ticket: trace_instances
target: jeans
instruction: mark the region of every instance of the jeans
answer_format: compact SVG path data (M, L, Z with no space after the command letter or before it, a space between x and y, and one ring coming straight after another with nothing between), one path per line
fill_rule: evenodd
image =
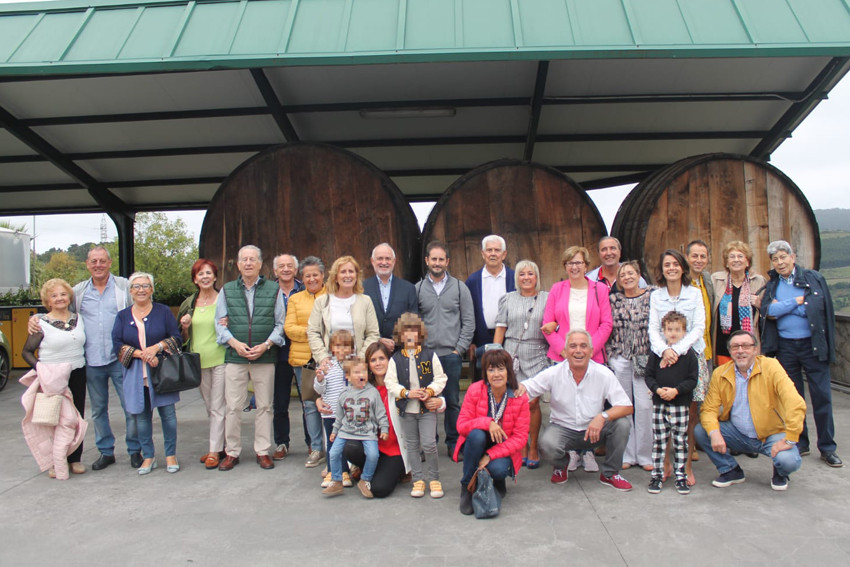
M152 426L152 411L148 387L145 387L145 407L143 412L139 414L131 414L131 418L135 421L141 446L142 456L146 459L153 458L155 454ZM177 422L175 404L158 407L163 432L165 453L167 457L176 455L177 435Z
M288 362L279 360L275 365L273 404L273 422L274 444L290 446L290 426L289 407L291 399L291 387L294 378L300 401L301 393L301 368L294 369ZM311 446L310 437L306 421L306 413L302 413L306 445Z
M369 483L374 476L380 454L379 455L378 442L376 439L370 440L350 440L337 438L334 443L329 453L330 467L333 481L342 481L343 465L343 453L347 445L354 444L361 444L365 457L365 461L362 469L361 478Z
M124 406L123 377L121 364L117 360L106 366L86 366L86 375L87 385L91 406L91 414L95 429L95 443L100 453L109 456L114 456L115 439L110 426L108 411L109 392L108 388L110 377L123 410ZM131 415L125 412L126 432L126 446L129 454L140 453L141 447L135 419L131 419Z
M802 372L806 374L814 419L818 435L817 448L822 453L833 453L837 447L834 437L834 423L833 418L829 363L820 361L814 353L810 338L796 340L780 338L777 358L792 380L799 394L805 399L804 383ZM804 420L804 427L799 439L799 449L807 449L810 445L807 426Z
M458 435L456 425L460 410L460 403L459 399L460 391L459 381L461 376L462 362L460 354L451 353L447 355L438 357L445 373L447 376L447 382L445 388L442 393L446 400L445 421L445 427L446 443L452 453L458 439Z
M476 429L470 432L463 445L463 475L461 479L462 490L468 485L478 468L480 460L488 448L494 445L487 431ZM503 480L509 476L513 476L512 463L510 456L492 460L486 467L493 480Z
M548 461L555 467L566 467L569 461L569 451L578 451L595 448L604 444L606 448L606 453L601 470L606 479L619 472L622 466L622 459L630 431L630 424L627 417L607 421L601 431L599 440L594 444L584 438L586 431L572 430L558 424L550 422L540 437L540 450Z
M332 448L337 445L344 446L345 445L344 440L340 439L338 443L330 441L330 435L333 431L333 426L336 418L331 417L329 418L320 418L324 429L326 446L326 453L330 462ZM344 461L341 464L343 472L349 472L348 463ZM328 467L330 471L330 463L328 463Z
M701 424L697 424L694 431L695 438L712 461L719 473L723 474L739 466L736 459L731 455L731 451L738 451L742 453L760 453L770 457L773 444L785 438L785 433L779 433L769 436L763 444L760 440L748 437L739 432L730 421L719 421L720 432L726 444L726 453L722 454L717 452L712 449L710 437ZM800 468L802 461L797 447L794 446L790 449L778 452L773 459L773 465L778 473L786 477Z
M392 493L399 482L400 478L405 472L405 465L401 455L392 456L380 453L375 471L371 481L371 492L375 498L383 498L388 496ZM354 441L346 441L343 453L343 459L360 468L364 468L366 461L366 455L362 444Z

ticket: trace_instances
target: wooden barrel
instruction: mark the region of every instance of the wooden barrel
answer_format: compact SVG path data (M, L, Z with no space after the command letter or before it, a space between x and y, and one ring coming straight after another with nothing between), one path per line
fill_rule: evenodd
M450 248L451 258L449 269L453 276L465 280L471 272L482 269L481 240L489 234L498 234L507 240L507 265L514 266L520 259L531 259L541 267L541 289L548 289L565 275L560 259L561 254L568 246L577 244L586 246L593 252L599 239L606 234L605 225L599 212L584 190L574 181L559 171L540 164L505 159L484 164L460 178L446 190L430 214L423 232L423 248L433 239L445 241Z
M710 272L723 270L722 248L730 241L743 240L753 248L753 271L765 275L772 268L766 250L769 242L780 239L789 241L796 252L800 266L818 268L820 260L820 238L816 219L805 197L793 181L776 168L765 162L748 156L731 154L706 154L686 158L654 173L635 187L620 206L611 233L622 241L624 259L639 259L645 272L654 280L654 274L660 254L669 247L684 252L687 243L695 239L704 240L711 248Z
M222 183L212 200L201 229L200 255L215 261L224 272L223 282L237 277L236 261L239 248L247 244L257 245L263 252L263 273L270 276L273 256L286 252L294 253L299 259L311 255L319 256L329 267L334 258L349 254L355 257L364 269L364 276L374 275L369 260L372 248L382 242L389 242L397 253L396 273L400 277L416 281L420 272L419 232L417 219L403 195L390 178L368 161L350 152L332 146L312 143L295 143L271 147L244 162Z

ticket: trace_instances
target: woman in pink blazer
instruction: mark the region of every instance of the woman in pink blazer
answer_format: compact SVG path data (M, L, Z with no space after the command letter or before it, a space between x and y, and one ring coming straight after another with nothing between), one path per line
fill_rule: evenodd
M585 247L571 246L562 255L562 260L568 279L554 284L549 294L544 311L542 330L550 346L547 356L552 360L558 362L563 360L562 352L564 348L567 335L570 331L583 329L591 334L593 345L593 361L600 363L605 363L605 346L613 327L608 287L585 277L589 262L589 252Z

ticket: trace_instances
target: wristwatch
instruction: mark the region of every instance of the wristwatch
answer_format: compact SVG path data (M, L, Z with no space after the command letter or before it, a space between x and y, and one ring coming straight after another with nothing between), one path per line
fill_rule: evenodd
M607 422L609 419L609 415L606 410L601 413L601 415Z

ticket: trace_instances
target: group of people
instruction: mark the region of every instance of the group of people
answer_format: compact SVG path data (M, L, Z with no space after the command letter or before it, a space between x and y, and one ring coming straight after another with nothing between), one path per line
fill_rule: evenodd
M505 239L491 234L481 242L483 266L463 282L449 274L449 246L436 240L425 247L426 275L415 285L394 275L395 253L388 243L376 245L370 260L376 276L364 280L359 262L349 255L335 259L328 271L320 258L281 254L273 259L274 280L261 276L262 250L243 245L237 256L238 278L222 285L215 263L199 258L190 272L197 291L182 304L176 318L166 306L153 302L154 275L138 272L126 279L110 274L111 260L105 247L92 248L85 263L92 277L72 288L60 279L45 282L41 299L49 312L32 317L24 357L31 366L28 417L41 380L56 390L51 365L64 362L63 445L48 457L33 425L27 438L41 468L60 478L86 471L80 460L85 398L88 390L99 456L91 468L98 471L115 463L115 443L108 417L108 384L111 379L125 413L129 462L142 476L157 468L151 423L153 407L158 409L163 430L166 471L178 472L176 394L157 394L149 379L162 358L183 348L201 355L201 392L209 419L209 450L199 458L208 470L232 471L242 457L242 416L252 382L255 401L253 454L260 468L271 469L290 454L290 397L294 382L301 401L308 469L326 464L321 483L325 495L336 496L355 483L365 497L384 497L409 478L413 497L443 497L438 460L438 416L444 414L443 440L450 457L463 463L460 511L472 514L471 494L465 488L478 470L487 468L500 494L523 466L535 470L544 459L553 465L552 483L563 484L573 470L599 471L595 450L604 455L599 481L622 492L633 487L619 472L635 465L651 472L647 490L656 494L671 475L677 491L686 495L696 481L690 466L696 441L719 470L713 486L724 487L745 480L735 454L764 454L773 458L772 488L783 491L809 449L803 371L808 382L821 458L833 468L844 465L836 453L828 367L834 356L834 315L827 285L820 273L799 267L790 244L776 240L767 249L774 268L767 279L751 272L752 250L744 241L729 242L721 252L726 270L708 274L709 246L699 239L686 244L685 253L668 249L659 257L654 286L647 285L638 262L620 262L620 241L607 236L597 244L601 266L590 272L590 252L582 246L569 246L561 256L566 278L543 291L539 265L528 259L509 269ZM476 375L461 404L460 381L464 355ZM540 398L550 396L550 421L543 429Z

